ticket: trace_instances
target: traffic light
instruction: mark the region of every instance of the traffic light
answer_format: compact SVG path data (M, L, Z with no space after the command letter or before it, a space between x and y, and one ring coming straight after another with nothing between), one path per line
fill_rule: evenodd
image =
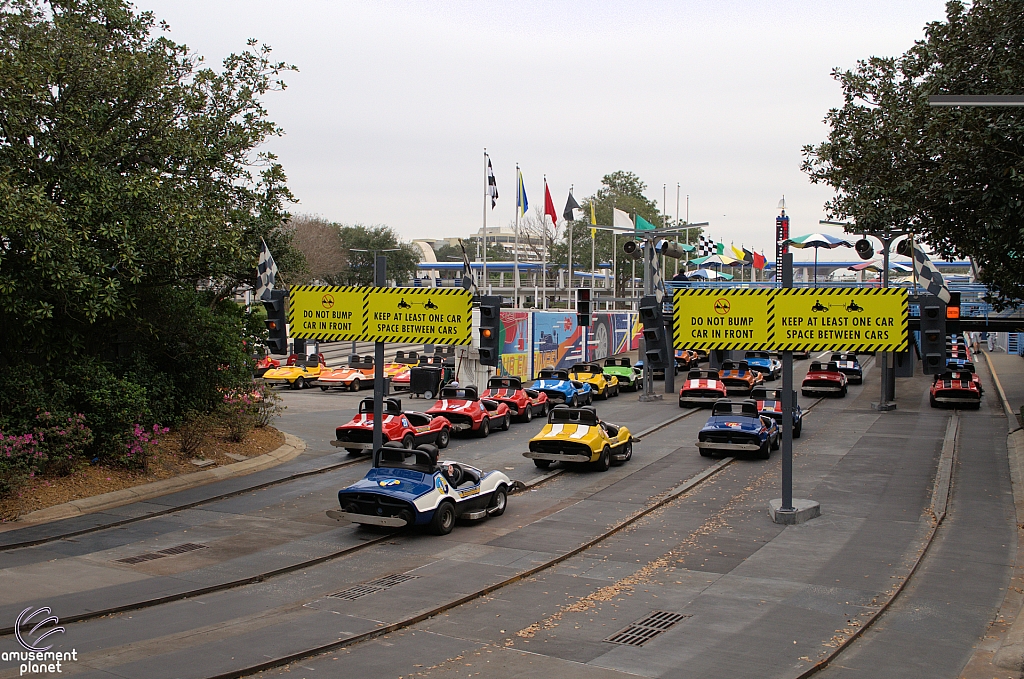
M262 301L267 313L267 317L265 321L268 332L267 346L270 353L287 355L288 351L287 321L285 309L285 298L287 294L285 290L271 290L269 299Z
M950 291L950 300L946 306L946 334L960 334L960 323L961 311L960 307L961 299L961 292Z
M874 250L871 241L866 238L860 238L855 245L855 249L858 255L862 259L867 260L874 256Z
M575 290L576 296L577 325L583 327L589 327L591 324L591 288L579 288Z
M671 354L662 305L654 295L641 297L639 308L640 319L643 325L643 333L645 344L645 364L658 369L668 368Z
M921 350L924 374L939 374L945 371L946 357L946 305L937 297L930 295L921 295L920 300L920 318Z
M624 241L622 247L624 254L634 259L640 259L643 255L643 243L636 240L631 239Z
M480 339L479 356L480 364L497 367L500 363L500 296L481 296L479 305L480 319L479 337Z

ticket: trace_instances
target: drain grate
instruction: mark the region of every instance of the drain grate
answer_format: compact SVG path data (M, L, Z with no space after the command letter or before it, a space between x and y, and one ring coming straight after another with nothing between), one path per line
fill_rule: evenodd
M345 600L353 600L378 592L388 589L402 583L420 577L406 574L395 574L378 579L364 584L356 585L332 594L326 595L330 598Z
M655 611L645 617L632 623L604 640L605 642L636 646L642 646L648 641L665 631L690 615L661 611Z
M185 543L154 552L141 554L116 560L116 562L132 565L166 557L190 552L207 548L205 545L194 543Z

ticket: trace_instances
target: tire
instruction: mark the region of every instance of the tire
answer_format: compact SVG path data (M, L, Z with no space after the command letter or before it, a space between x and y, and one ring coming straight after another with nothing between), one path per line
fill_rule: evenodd
M356 455L363 454L365 450L361 449L351 448L346 448L346 452L347 451L349 455Z
M776 437L774 441L771 445L770 450L775 451L779 450L781 446L781 434Z
M930 396L930 406L933 408L939 408L940 404L935 400L935 398Z
M770 442L766 440L761 446L756 456L760 459L769 459L771 453Z
M477 433L480 438L485 438L489 435L490 431L489 418L485 416L481 423Z
M702 449L698 449L701 456L704 457L712 457L713 453L709 450Z
M597 462L593 463L595 471L604 472L610 468L610 459L611 455L609 446L605 445Z
M630 460L632 455L632 447L631 442L625 444L626 459L619 461L614 461L611 463L615 466L620 466L624 464Z
M427 400L433 399L433 395L432 391L428 390L424 392L423 391L422 397Z
M361 382L358 378L353 380L350 386L350 390L353 392L358 392L361 388Z
M507 413L506 414L499 428L503 431L508 431L510 427L511 421L511 415Z
M488 507L488 514L491 516L501 516L505 511L507 503L507 493L504 485L500 485L494 492Z
M801 390L801 395L805 396L806 397L811 397L812 395L811 393L805 390Z
M454 527L456 517L454 507L452 503L444 500L437 508L431 521L430 527L432 532L437 535L446 535L450 533Z
M549 468L551 464L551 460L546 460L534 459L533 462L537 468L545 470Z
M414 436L411 434L406 434L402 440L402 444L403 448L407 450L411 450L414 446Z
M579 406L579 401L578 396L574 394L571 400L570 405L570 406L574 408Z
M304 377L300 376L294 381L292 385L292 389L297 390L302 390L305 386L305 381Z
M528 403L522 416L522 420L527 423L533 420L533 405Z
M802 418L793 430L793 438L800 438L802 431Z
M320 388L322 392L326 392L330 389L328 388L330 387L321 385Z
M436 437L436 444L439 449L444 449L448 447L450 443L450 429L447 427L443 427Z
M848 389L845 385L840 393L840 398L842 398L846 397L848 392Z

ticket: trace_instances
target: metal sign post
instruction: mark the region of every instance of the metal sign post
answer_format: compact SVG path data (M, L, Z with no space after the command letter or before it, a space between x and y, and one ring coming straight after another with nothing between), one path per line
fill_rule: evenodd
M792 492L793 460L793 352L785 349L782 353L782 384L783 396L782 419L782 503L780 511L785 512L794 512ZM787 252L782 255L782 289L789 289L793 287L793 254Z
M373 435L373 450L375 451L383 445L382 425L383 421L383 405L385 386L384 355L384 342L379 340L375 342L374 371L374 412ZM374 271L374 282L377 287L386 287L386 255L377 255Z

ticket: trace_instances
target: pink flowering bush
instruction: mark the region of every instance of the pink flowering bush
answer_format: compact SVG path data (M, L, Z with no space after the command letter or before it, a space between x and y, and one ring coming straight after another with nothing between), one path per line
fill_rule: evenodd
M69 416L56 414L45 411L36 415L35 424L37 428L34 433L40 449L45 455L45 464L44 471L47 475L66 476L87 463L87 451L94 439L92 431L86 424L85 414L77 413Z
M148 462L151 455L151 450L158 442L158 436L168 433L169 429L154 423L150 428L137 423L122 437L123 443L123 450L111 461L124 468L144 471L148 471Z
M35 434L7 435L0 431L0 499L11 497L28 478L33 477L40 469L46 458L45 454L40 448L38 439Z
M234 442L241 442L256 425L257 404L258 394L251 389L241 388L236 388L225 393L219 410L222 420L228 431L228 439Z

